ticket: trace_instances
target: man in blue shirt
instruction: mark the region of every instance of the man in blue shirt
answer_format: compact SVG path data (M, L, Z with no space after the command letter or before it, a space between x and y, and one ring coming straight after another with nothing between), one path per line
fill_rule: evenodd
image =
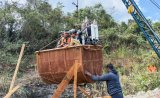
M107 86L107 90L109 94L112 98L123 98L122 88L121 87L119 79L119 76L117 72L112 64L107 64L109 65L105 66L107 72L109 72L100 76L94 75L93 76L90 72L86 71L85 74L87 75L94 81L106 81Z

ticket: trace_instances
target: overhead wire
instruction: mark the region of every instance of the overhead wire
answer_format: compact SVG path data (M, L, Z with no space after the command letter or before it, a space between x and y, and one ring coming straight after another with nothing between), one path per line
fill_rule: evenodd
M160 6L155 0L151 0L154 1L157 6L160 7Z
M150 0L152 4L153 4L159 9L160 9L160 5L155 1L154 0Z
M160 5L158 3L153 0L158 7L159 9L160 7Z

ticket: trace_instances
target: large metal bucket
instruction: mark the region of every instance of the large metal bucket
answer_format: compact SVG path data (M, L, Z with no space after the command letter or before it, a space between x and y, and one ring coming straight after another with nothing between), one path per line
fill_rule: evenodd
M78 84L83 83L89 83L94 82L85 76L84 71L86 70L94 74L100 75L102 72L102 66L103 60L102 51L102 47L100 46L84 45L86 46L77 46L62 48L57 48L45 50L39 51L36 52L37 66L38 72L41 77L43 81L49 84L59 84L62 80L66 74L69 69L74 65L76 59L77 61L78 59L78 64L80 64L80 66L78 70L78 78L77 80ZM73 79L72 79L70 83L74 82L73 81Z

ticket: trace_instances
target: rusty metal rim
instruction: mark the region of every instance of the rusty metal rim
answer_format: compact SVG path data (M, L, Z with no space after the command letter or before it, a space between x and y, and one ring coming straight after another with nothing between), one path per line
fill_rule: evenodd
M100 45L79 45L77 46L62 47L60 48L49 49L37 51L35 53L48 52L49 51L60 50L73 48L78 48L84 46L90 47L93 46L103 47Z

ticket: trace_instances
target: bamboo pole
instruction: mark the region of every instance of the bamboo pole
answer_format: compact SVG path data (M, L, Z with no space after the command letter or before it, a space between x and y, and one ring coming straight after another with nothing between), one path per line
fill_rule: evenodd
M21 48L21 50L18 60L14 74L10 85L9 92L11 91L14 85L14 83L16 79L17 74L21 60L24 52L25 44L23 44Z
M74 98L76 98L77 92L77 70L78 72L77 65L78 67L77 62L78 64L77 60L75 63L76 63L74 67L74 88L73 86L74 92Z
M79 86L78 87L81 91L82 92L88 97L86 98L93 98L88 94L87 93L84 89Z
M53 98L59 98L62 93L69 83L72 78L73 78L74 74L74 69L77 64L78 67L76 68L79 68L78 64L79 65L77 62L79 61L76 60L74 65L70 68L66 75L58 86L58 87L52 97Z
M11 90L10 89L10 93L9 91L8 94L3 98L10 98L13 93L18 90L19 87L20 89L21 85L18 85L15 87Z

